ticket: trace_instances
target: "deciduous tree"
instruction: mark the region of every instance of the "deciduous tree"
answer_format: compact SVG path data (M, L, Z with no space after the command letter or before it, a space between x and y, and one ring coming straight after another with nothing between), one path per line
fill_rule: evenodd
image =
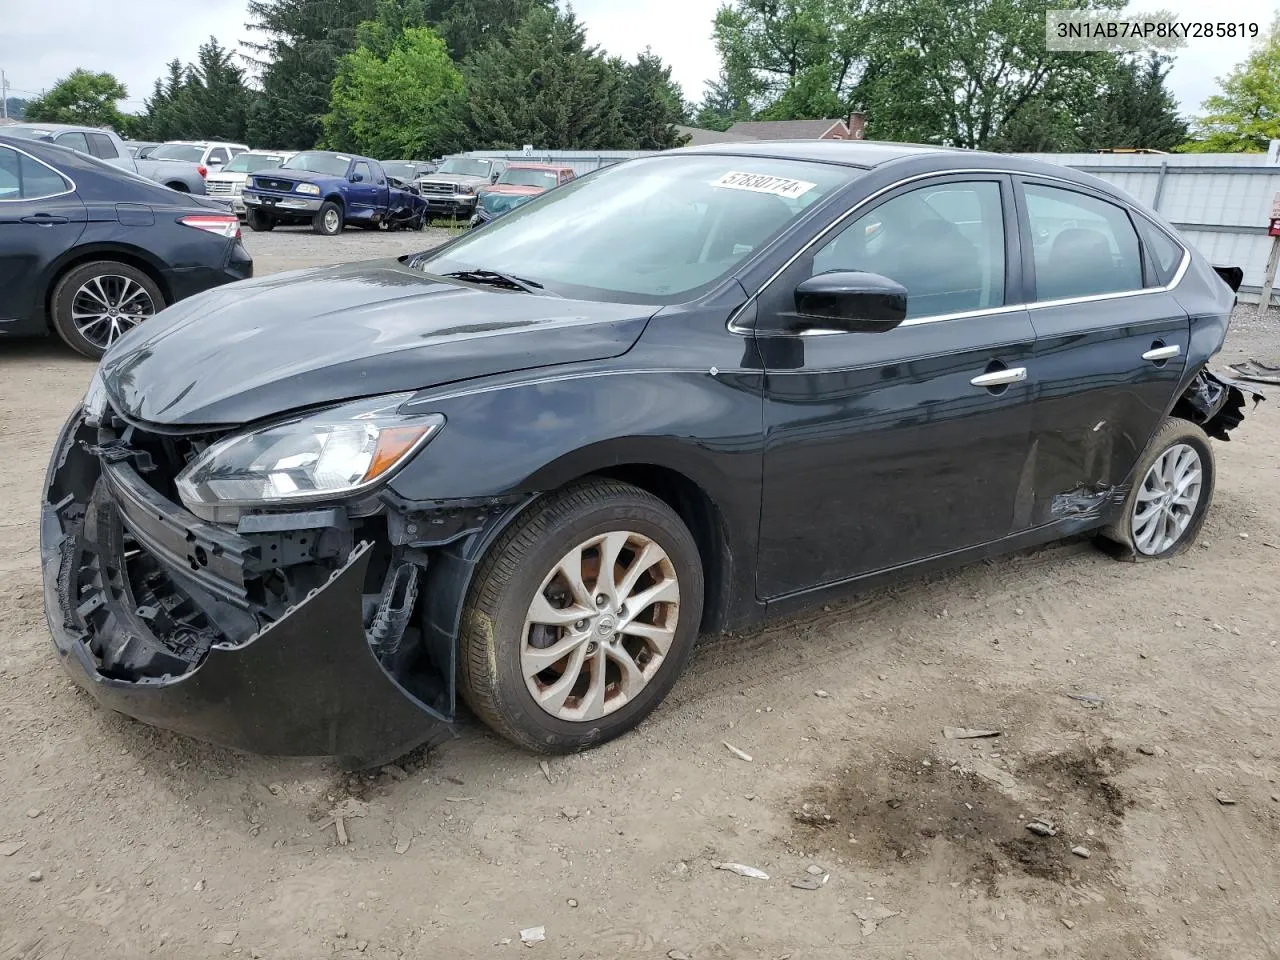
M114 75L105 72L97 73L82 69L75 69L66 77L59 80L47 93L27 102L25 110L25 120L32 121L117 127L122 123L122 117L116 103L127 96L127 89Z
M1228 75L1218 80L1222 92L1209 97L1202 105L1203 115L1194 120L1194 139L1183 148L1195 152L1265 152L1271 139L1280 139L1280 15L1276 16L1269 29L1246 60L1234 67Z

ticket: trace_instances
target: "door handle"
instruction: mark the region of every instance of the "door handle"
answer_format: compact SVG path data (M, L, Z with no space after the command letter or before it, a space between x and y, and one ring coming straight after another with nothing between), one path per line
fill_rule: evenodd
M989 388L1003 386L1027 380L1027 371L1025 367L1016 367L998 370L976 376L970 380L971 385L982 388Z
M1154 347L1150 349L1142 354L1142 359L1149 361L1162 361L1170 359L1180 354L1180 345L1173 345Z
M58 224L65 224L69 222L68 218L44 213L34 215L21 218L21 222L31 224L47 226Z

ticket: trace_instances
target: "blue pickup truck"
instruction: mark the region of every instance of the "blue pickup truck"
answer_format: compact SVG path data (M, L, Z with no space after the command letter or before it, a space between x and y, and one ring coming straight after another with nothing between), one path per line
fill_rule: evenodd
M388 176L378 161L363 157L324 151L305 151L295 155L279 167L253 174L242 192L248 226L255 231L269 231L278 223L310 223L314 232L328 236L339 235L347 224L369 229L406 227L420 230L426 214L426 204L415 187Z

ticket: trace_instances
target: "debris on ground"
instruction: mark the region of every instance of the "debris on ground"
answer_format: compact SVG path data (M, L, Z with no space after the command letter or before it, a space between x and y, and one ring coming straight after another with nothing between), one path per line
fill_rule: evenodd
M221 930L216 933L214 939L219 944L229 946L233 944L237 936L237 930Z
M667 952L668 960L692 960L692 956L684 951L673 949Z
M26 812L27 817L34 819L40 817L43 811L39 808L29 808Z
M413 828L401 822L396 822L393 828L393 835L394 847L396 854L402 855L410 849L414 833Z
M1040 836L1049 837L1057 835L1057 828L1050 822L1038 818L1030 821L1026 824L1026 829L1031 832Z
M807 873L812 876L818 876L824 874L826 871L820 866L816 864L810 864L806 869Z
M26 846L26 841L9 841L7 842L0 842L0 857L8 857L13 855Z
M322 831L331 825L335 827L337 838L339 845L347 845L349 841L345 821L350 819L367 817L368 804L354 798L348 798L329 811L329 817L319 826Z
M768 880L770 875L754 867L738 863L730 862L718 862L711 865L716 869L728 871L744 877L762 880Z
M1074 922L1063 917L1061 921L1063 926L1070 930L1075 928L1073 927L1075 926Z
M876 905L853 911L861 923L861 932L863 936L867 936L875 932L879 924L889 919L900 915L900 911L895 911L880 905Z
M381 767L381 772L390 776L396 781L403 782L407 780L409 775L402 767L396 764L389 764Z
M1157 745L1147 744L1139 744L1136 749L1139 753L1148 756L1164 756L1166 753L1165 749Z
M1001 731L988 729L979 729L959 727L949 727L944 727L944 735L946 739L976 739L996 737L1001 735Z
M1017 781L1012 775L987 761L979 759L966 761L966 765L971 769L973 773L981 778L994 783L1006 791L1014 791L1017 787Z
M579 906L579 902L574 898L570 898L566 901L569 908L576 908Z
M744 751L734 746L726 741L722 741L723 745L733 754L740 759L747 762L752 762L752 756Z
M195 883L192 888L193 892L199 893L204 891L205 885L205 880L202 878Z
M1218 791L1215 796L1219 804L1226 806L1236 804L1236 800L1228 794L1223 791Z
M1066 694L1069 698L1083 703L1092 708L1096 708L1103 705L1104 699L1096 693L1086 693L1084 694Z
M1249 359L1242 362L1228 365L1230 370L1238 377L1247 381L1280 385L1280 367L1273 366L1253 359Z
M805 890L816 890L822 888L826 884L829 879L829 874L825 873L818 876L805 876L797 879L791 882L790 886L794 888Z
M1071 848L1071 853L1084 859L1089 859L1091 855L1090 851L1085 846L1076 846Z
M531 946L546 939L545 930L545 926L538 926L520 930L520 936L521 942L527 946Z
M567 820L572 821L577 819L581 815L578 809L571 807L563 807L560 812L561 816Z
M544 776L548 782L554 782L551 773L549 765L546 760L539 760L539 766Z
M42 870L38 869L28 873L28 881L37 883L43 881L43 875Z
M825 699L831 697L830 693L825 690L820 689L814 691L814 696L821 699Z

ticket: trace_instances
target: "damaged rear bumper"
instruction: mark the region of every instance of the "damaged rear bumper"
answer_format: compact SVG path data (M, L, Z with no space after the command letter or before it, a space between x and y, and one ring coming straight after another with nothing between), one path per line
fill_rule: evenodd
M451 735L451 696L432 707L404 686L369 642L366 583L375 546L367 540L356 541L297 601L271 612L254 598L256 544L230 528L207 524L147 486L129 464L100 460L85 444L86 431L78 414L64 427L47 477L40 535L46 617L60 661L73 679L103 705L149 723L218 744L270 755L338 757L346 766L368 766L387 761L425 742L441 740Z

